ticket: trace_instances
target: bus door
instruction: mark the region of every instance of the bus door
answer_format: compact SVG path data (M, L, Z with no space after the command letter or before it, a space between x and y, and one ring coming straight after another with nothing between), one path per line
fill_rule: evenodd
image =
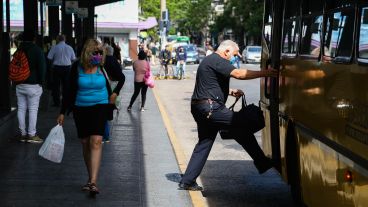
M260 104L265 116L266 126L262 131L262 144L265 154L273 159L278 163L280 162L280 146L279 137L278 114L278 82L277 78L270 78L266 77L261 79L261 97ZM261 69L265 70L270 66L276 69L279 69L280 57L280 49L281 45L279 40L281 36L282 20L282 4L278 3L280 1L269 0L265 0L265 8L264 23L262 39L262 54Z

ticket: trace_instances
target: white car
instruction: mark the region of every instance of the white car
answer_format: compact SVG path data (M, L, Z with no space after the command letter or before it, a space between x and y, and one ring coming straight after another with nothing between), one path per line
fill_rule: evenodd
M262 47L260 46L246 46L242 53L242 62L245 63L259 63L261 60L261 55Z

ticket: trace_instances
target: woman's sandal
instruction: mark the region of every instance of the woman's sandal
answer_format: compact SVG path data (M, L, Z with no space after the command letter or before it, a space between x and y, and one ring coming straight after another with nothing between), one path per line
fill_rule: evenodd
M83 188L80 190L85 191L89 191L91 184L89 181L88 183L81 187Z
M93 196L100 193L99 192L99 191L95 183L91 183L89 189L90 195Z

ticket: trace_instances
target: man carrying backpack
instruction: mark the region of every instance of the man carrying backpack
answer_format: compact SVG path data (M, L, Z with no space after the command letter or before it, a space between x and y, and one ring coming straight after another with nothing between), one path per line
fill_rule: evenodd
M30 67L23 70L29 72L29 77L24 80L20 82L15 82L16 86L16 91L18 110L17 114L19 125L20 132L16 139L22 142L38 143L42 143L43 141L37 134L36 128L38 111L40 98L43 91L42 88L42 84L44 83L46 70L46 63L44 55L42 49L35 44L35 32L31 30L25 30L23 34L23 41L20 45L18 49L21 53L25 54L26 58L22 57L28 64L24 67ZM26 129L26 113L28 109L29 114L28 131ZM12 57L16 59L16 56Z

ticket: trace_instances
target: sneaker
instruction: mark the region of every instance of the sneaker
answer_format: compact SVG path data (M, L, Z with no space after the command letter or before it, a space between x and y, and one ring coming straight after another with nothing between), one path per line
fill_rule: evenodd
M264 173L273 167L274 167L274 165L272 159L268 158L266 159L261 163L254 163L259 173L259 174L263 174Z
M178 190L182 190L197 191L203 191L203 187L199 186L196 182L192 184L179 183L179 185L177 186L179 186Z
M42 139L37 135L33 136L30 136L27 141L27 142L32 143L42 143L43 141L43 139Z
M127 111L131 111L131 107L129 107L128 106Z
M13 139L14 141L25 142L26 142L28 138L27 139L27 135L25 135L17 134Z
M144 107L141 107L140 111L143 112L145 111Z

